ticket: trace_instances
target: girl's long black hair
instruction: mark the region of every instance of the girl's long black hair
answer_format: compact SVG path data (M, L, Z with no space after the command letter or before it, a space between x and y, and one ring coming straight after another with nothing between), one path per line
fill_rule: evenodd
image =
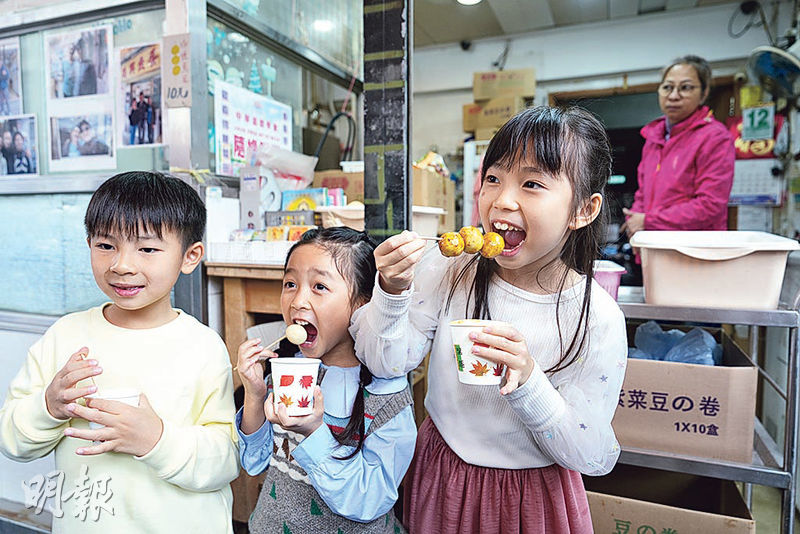
M481 170L483 180L492 166L510 169L532 160L546 173L556 176L562 173L570 180L573 190L572 213L577 214L594 193L604 194L606 185L611 173L612 155L610 143L603 125L588 111L575 107L568 108L541 106L522 111L506 123L494 136L485 153ZM545 372L552 373L563 370L575 362L587 342L587 338L594 260L598 258L605 238L606 207L603 201L600 214L593 222L576 230L570 230L559 259L566 267L560 276L556 306L556 317L561 353L559 361ZM488 301L489 283L497 271L497 262L475 255L455 276L446 304L447 309L457 288L467 284L469 273L474 271L474 276L469 286L465 314L473 318L491 319ZM587 276L579 320L565 349L560 314L561 297L570 269ZM471 314L469 310L470 301L474 303Z
M377 270L375 265L374 256L375 243L366 232L360 232L347 227L333 227L320 230L314 229L305 232L297 243L292 246L287 255L284 270L288 265L289 259L294 251L301 246L312 244L322 247L330 254L338 271L346 281L350 282L350 302L352 310L371 299ZM373 377L366 365L362 365L360 371L359 388L354 401L348 425L339 433L331 431L338 443L345 444L350 441L356 441L357 445L354 451L348 456L336 459L345 460L353 457L361 450L365 436L364 409L365 387L371 383Z

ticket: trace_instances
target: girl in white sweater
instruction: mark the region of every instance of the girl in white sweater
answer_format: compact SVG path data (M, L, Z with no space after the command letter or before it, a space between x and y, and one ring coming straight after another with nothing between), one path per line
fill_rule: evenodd
M433 252L423 256L425 242L410 231L386 239L375 251L378 275L372 301L355 313L351 327L357 352L376 376L400 375L416 367L430 350L429 387L425 405L430 415L420 429L414 461L405 482L404 523L410 532L472 532L585 533L593 530L580 473L599 476L610 471L620 452L611 425L625 371L627 348L624 318L615 301L593 281L593 264L604 238L603 192L611 170L611 148L602 125L585 110L541 107L522 111L498 131L484 156L479 208L483 228L502 234L506 245L501 255L493 259L464 255L452 260ZM506 367L501 387L460 384L449 323L464 318L494 319L514 325L485 327L481 333L473 334L474 354Z

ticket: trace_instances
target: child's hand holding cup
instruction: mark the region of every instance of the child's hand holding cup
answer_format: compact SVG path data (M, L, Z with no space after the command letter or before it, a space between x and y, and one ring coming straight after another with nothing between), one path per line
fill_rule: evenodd
M90 399L100 399L121 402L133 407L138 407L139 403L140 393L138 389L132 388L104 388L96 393L86 396ZM95 430L106 427L105 425L88 420L89 429ZM94 441L95 445L100 442Z
M314 394L320 364L320 360L311 358L292 357L288 358L275 358L271 360L273 391L273 403L276 414L282 406L285 408L286 414L290 416L303 416L312 414L314 407Z
M456 369L458 374L458 379L462 384L479 385L500 385L505 373L505 368L503 364L495 363L480 357L473 353L473 348L476 344L470 338L470 333L482 333L485 326L510 326L507 322L475 319L453 320L450 325L454 348Z
M324 404L320 387L316 385L319 365L319 360L306 358L277 358L272 360L272 370L273 392L268 397L264 405L264 413L267 420L280 426L286 430L298 433L306 437L312 434L323 422Z

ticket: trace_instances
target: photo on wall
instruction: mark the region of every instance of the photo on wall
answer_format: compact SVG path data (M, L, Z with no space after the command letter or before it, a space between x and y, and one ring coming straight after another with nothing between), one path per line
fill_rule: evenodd
M25 175L32 176L38 174L38 161L36 131L36 117L32 114L26 115L8 116L0 117L0 177L8 175Z
M111 95L110 59L112 32L111 26L101 26L56 33L50 33L45 36L45 62L47 87L46 92L48 100L56 100L95 95Z
M161 47L159 43L149 43L141 45L119 48L117 57L119 61L119 85L118 123L120 147L162 143L163 124L161 102Z
M49 168L53 171L61 171L95 169L108 169L116 167L116 162L113 145L113 117L110 111L99 114L90 113L64 116L56 116L50 117L50 155Z
M18 115L23 112L23 103L20 62L20 53L19 38L14 38L4 39L0 40L0 116Z

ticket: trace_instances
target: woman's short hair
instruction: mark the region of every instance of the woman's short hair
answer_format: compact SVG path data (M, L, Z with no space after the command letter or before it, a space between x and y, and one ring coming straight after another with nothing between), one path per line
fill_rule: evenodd
M661 80L662 82L673 66L684 64L693 67L696 72L701 85L701 93L704 93L710 85L711 79L711 68L709 64L704 58L694 55L686 55L674 59L670 64L662 70L662 75Z

